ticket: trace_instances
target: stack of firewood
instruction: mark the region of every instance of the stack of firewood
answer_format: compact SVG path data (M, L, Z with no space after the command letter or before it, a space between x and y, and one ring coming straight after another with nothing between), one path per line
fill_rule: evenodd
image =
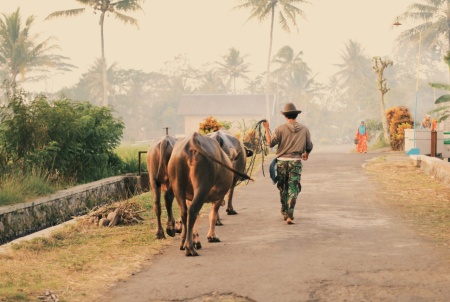
M124 202L118 202L100 207L94 208L86 217L88 221L99 226L105 226L112 227L119 224L126 225L137 223L143 220L143 219L139 214L145 211L138 203L131 201Z

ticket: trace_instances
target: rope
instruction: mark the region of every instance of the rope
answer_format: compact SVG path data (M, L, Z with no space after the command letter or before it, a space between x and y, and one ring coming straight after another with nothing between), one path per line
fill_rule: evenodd
M265 134L263 134L263 128L262 123L266 121L267 120L263 119L259 121L258 121L254 128L255 136L255 138L252 142L251 148L253 149L253 154L246 170L246 174L250 176L253 170L255 162L257 155L261 153L262 159L261 167L263 175L264 177L265 175L263 166L264 162L264 156L267 156L267 152L266 148L267 144ZM242 182L244 181L242 180L241 180L236 183L236 186ZM247 179L246 183L247 185L249 181ZM271 133L270 130L269 128L269 133ZM258 137L256 137L257 134Z
M252 180L253 182L253 179L248 175L239 171L235 170L234 168L230 167L224 163L218 160L209 154L205 151L203 149L201 145L195 139L191 139L191 140L197 147L198 148L191 147L191 151L195 151L202 155L203 156L217 163L227 169L238 175L243 178L249 181Z

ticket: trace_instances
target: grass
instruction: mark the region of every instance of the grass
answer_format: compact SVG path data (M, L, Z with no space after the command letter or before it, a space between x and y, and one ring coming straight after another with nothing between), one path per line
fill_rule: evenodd
M30 200L37 197L52 194L58 189L58 185L52 184L47 176L38 172L34 172L29 175L23 175L17 172L17 173L4 174L0 176L0 206L4 206L19 203Z
M25 202L41 196L49 195L59 190L77 185L71 180L62 180L58 178L58 175L46 175L45 173L38 171L34 171L28 175L24 175L20 172L6 173L0 176L0 207ZM139 170L139 151L146 151L148 146L120 146L115 151L118 156L123 160L123 173L132 173L137 175ZM146 164L145 153L141 155L141 171L147 171Z
M124 168L123 169L125 173L132 173L137 174L139 170L139 151L147 151L148 146L144 145L136 146L123 145L115 149L115 153L121 158L124 164ZM147 171L146 162L146 153L141 153L141 171Z
M151 192L132 199L148 210L142 214L143 222L135 225L100 228L84 220L64 227L52 233L50 237L42 237L12 245L11 250L6 253L0 253L0 301L34 301L48 289L59 295L59 301L94 301L101 298L101 292L105 292L113 283L126 278L140 269L141 265L163 250L174 239L160 240L155 239L156 227ZM178 216L178 208L175 203L174 210Z
M382 157L369 163L366 167L367 171L378 188L377 193L381 200L386 201L387 205L391 207L400 214L402 218L416 229L418 233L434 243L437 246L442 247L446 249L450 249L450 193L449 189L409 161L402 157Z

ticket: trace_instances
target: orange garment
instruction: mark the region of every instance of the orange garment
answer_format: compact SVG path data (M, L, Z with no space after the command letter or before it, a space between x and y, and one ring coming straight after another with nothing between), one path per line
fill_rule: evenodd
M360 153L366 153L368 148L367 146L367 142L369 138L367 130L366 129L364 134L361 134L359 128L358 129L356 133L356 138L358 139L358 143L356 147L356 151Z

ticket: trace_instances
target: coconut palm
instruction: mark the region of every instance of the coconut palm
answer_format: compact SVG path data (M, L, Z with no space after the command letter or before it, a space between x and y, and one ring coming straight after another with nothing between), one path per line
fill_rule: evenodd
M32 71L39 71L39 69L47 66L56 67L62 57L57 56L51 53L51 52L59 47L55 44L51 43L52 37L48 38L38 43L39 34L31 34L31 30L35 20L34 16L28 17L23 25L19 7L16 11L10 14L2 14L0 21L0 65L2 70L2 74L7 74L9 83L13 88L16 84L18 74L24 82L25 75Z
M270 76L270 69L273 38L273 31L275 19L275 14L277 11L277 17L282 29L286 32L290 32L289 22L298 30L297 21L297 16L304 17L304 12L299 8L296 5L304 3L309 3L309 1L303 0L237 0L243 3L235 7L235 9L250 9L251 12L248 20L252 19L256 19L261 22L269 18L271 23L269 37L269 46L267 62L266 79L266 110L267 118L270 119L269 108L269 98Z
M421 3L414 3L408 6L405 12L397 17L397 20L401 22L410 22L414 24L414 26L402 32L397 39L400 41L417 41L420 39L424 44L429 46L434 45L439 45L443 40L447 45L447 49L450 49L450 30L449 26L450 22L450 0L422 0Z
M308 105L308 102L313 99L317 95L319 88L315 81L314 76L308 65L303 61L302 57L303 53L301 51L297 53L289 46L283 46L274 57L273 63L279 66L273 73L274 76L277 80L277 91L281 92L284 98L293 102L298 102L306 113ZM306 114L304 116L306 119Z
M224 63L220 62L215 62L220 66L218 69L218 73L224 77L228 78L226 84L229 88L232 82L233 84L233 91L236 95L236 78L240 77L245 79L249 78L245 74L249 72L248 68L249 64L244 62L245 56L241 56L239 51L234 48L230 48L228 53L223 56Z
M367 93L366 88L373 86L372 70L371 59L366 55L364 50L358 42L350 40L345 44L345 49L340 53L341 63L335 64L340 70L336 73L347 95L348 106L351 105L359 109L357 110L358 116L361 112L361 109L363 105L361 102L363 98L367 98Z
M67 17L76 16L87 11L88 8L92 8L96 12L100 12L99 21L101 36L101 56L103 64L102 70L103 92L103 105L108 106L107 81L107 76L104 40L104 21L106 13L113 14L115 18L121 21L125 24L129 24L138 27L138 23L136 19L132 17L123 14L124 12L128 12L142 10L141 4L146 0L74 0L86 7L54 12L45 18L48 20L59 17Z

